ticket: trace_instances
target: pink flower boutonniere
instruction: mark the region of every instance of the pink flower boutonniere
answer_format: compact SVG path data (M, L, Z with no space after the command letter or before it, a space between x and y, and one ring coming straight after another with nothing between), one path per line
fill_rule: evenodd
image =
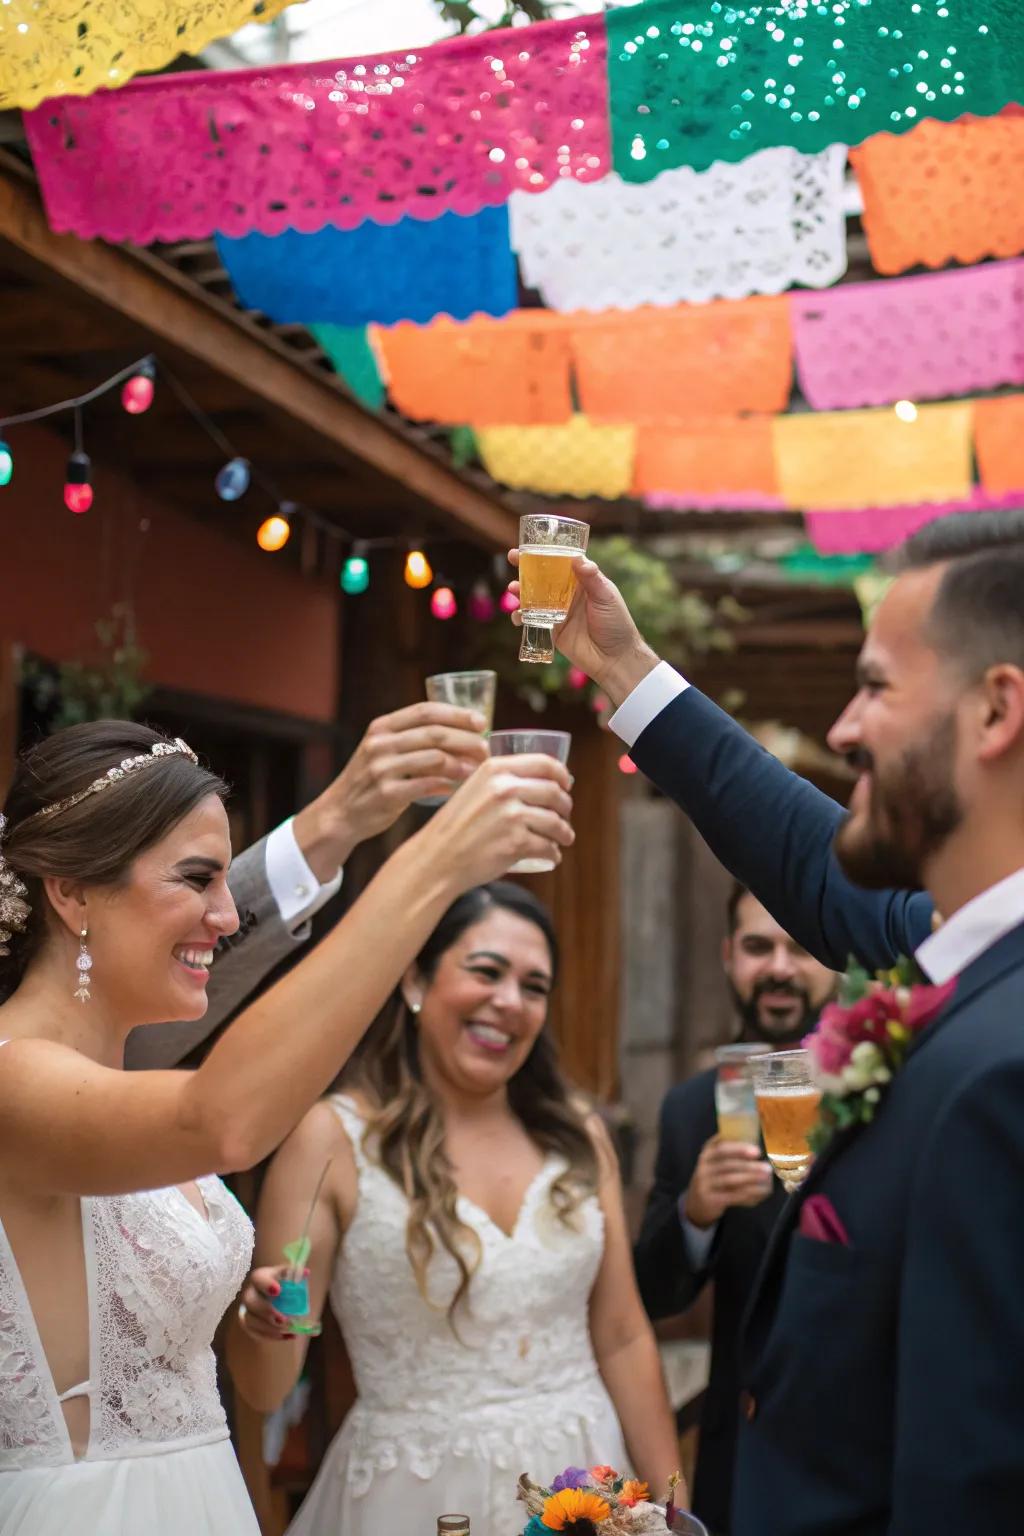
M820 1154L836 1132L854 1124L871 1122L884 1090L903 1065L918 1036L946 1006L955 991L955 981L942 986L926 985L912 961L901 960L896 968L875 978L859 967L851 964L840 986L840 1000L824 1008L816 1028L802 1043L811 1053L815 1075L823 1093L817 1123L808 1139L815 1154Z

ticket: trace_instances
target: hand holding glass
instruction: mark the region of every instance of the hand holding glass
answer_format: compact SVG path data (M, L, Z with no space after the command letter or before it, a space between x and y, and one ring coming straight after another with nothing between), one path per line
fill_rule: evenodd
M586 552L590 529L586 523L550 515L530 515L520 518L519 552L520 609L523 627L519 659L524 662L552 663L555 655L553 628L566 620L576 584L575 559Z
M489 734L493 725L497 680L497 674L492 671L460 671L429 676L425 681L426 696L428 701L477 711L486 721L485 734ZM458 784L452 783L450 791L424 797L415 803L422 806L436 807L444 803Z
M821 1095L812 1075L810 1051L797 1049L756 1056L751 1061L757 1105L766 1154L787 1191L791 1193L801 1185L809 1172L813 1157L807 1138L816 1121Z
M568 732L529 730L507 730L492 733L489 744L492 756L499 756L542 753L555 758L565 766L568 760L571 737ZM520 861L511 868L510 873L530 874L550 872L556 867L555 862L541 858L529 858Z

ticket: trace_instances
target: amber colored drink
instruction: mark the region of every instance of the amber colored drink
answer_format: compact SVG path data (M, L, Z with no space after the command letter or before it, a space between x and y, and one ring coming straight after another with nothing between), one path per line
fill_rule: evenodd
M769 1092L757 1091L756 1099L766 1154L787 1189L793 1189L803 1181L811 1165L812 1155L807 1138L816 1121L821 1095L818 1089L807 1086L782 1087Z
M760 1125L757 1110L723 1110L719 1108L717 1115L717 1128L719 1136L724 1140L744 1143L750 1145L757 1146L760 1140Z
M521 610L524 621L549 626L563 622L566 618L576 584L574 561L582 552L578 549L553 546L527 547L520 549L519 568Z

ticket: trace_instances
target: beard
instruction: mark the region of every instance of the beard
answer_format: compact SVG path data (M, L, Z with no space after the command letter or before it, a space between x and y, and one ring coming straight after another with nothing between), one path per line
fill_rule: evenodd
M767 978L756 984L750 997L743 999L733 983L729 983L735 1007L742 1024L741 1037L745 1040L755 1041L781 1048L799 1042L815 1026L821 1006L815 1004L806 990L790 982L780 982ZM800 1002L801 1006L798 1021L780 1026L772 1023L767 1009L762 1007L761 1000L765 994L784 996Z
M906 750L896 762L881 770L872 755L861 749L847 756L852 766L872 773L867 811L849 813L836 835L834 848L843 871L855 884L868 889L904 888L919 889L923 883L923 868L929 858L938 851L963 820L964 810L953 781L957 726L951 714L938 723L927 740Z

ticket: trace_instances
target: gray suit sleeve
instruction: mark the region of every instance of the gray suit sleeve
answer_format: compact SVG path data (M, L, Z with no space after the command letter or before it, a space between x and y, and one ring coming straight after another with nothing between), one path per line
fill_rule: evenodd
M145 1026L134 1031L127 1043L126 1064L129 1068L173 1068L213 1033L247 998L272 969L305 941L310 929L306 923L295 936L283 922L268 881L266 867L266 837L234 858L227 879L241 918L238 933L219 946L208 982L209 1006L203 1019Z

